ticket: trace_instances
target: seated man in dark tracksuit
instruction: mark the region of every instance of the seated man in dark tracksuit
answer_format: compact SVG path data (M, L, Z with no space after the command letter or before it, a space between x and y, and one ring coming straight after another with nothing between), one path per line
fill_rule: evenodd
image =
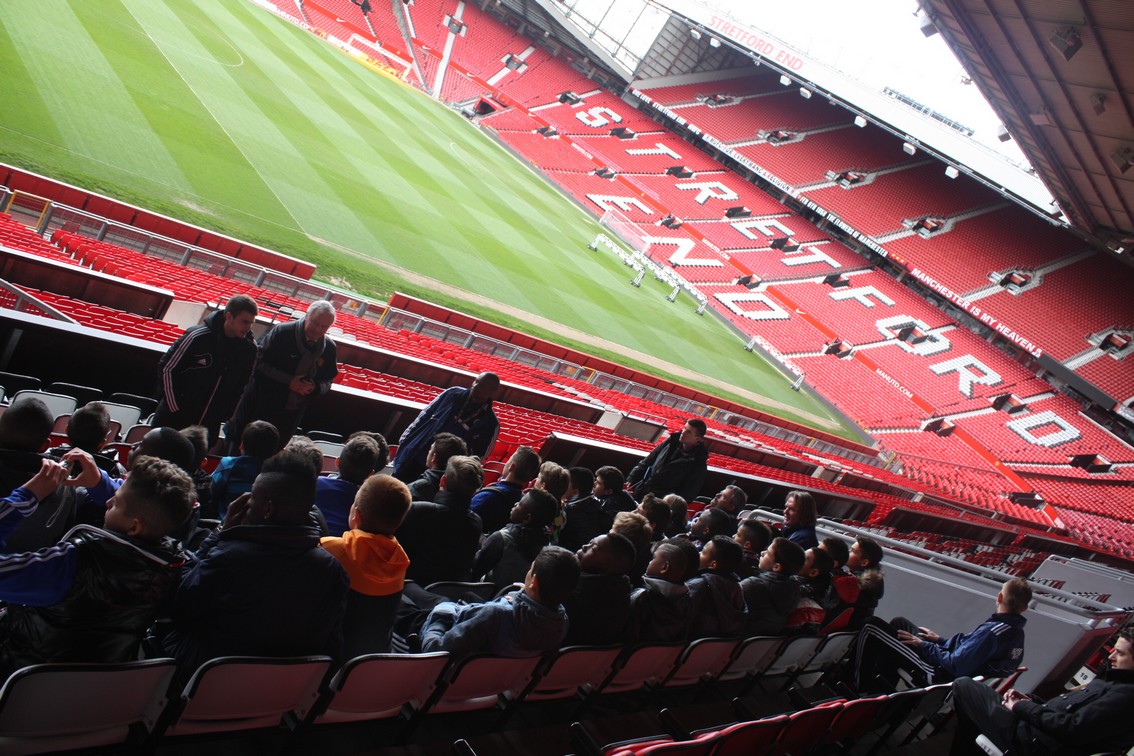
M997 596L997 612L971 632L943 638L933 631L899 617L888 623L872 617L861 632L857 644L856 684L860 690L888 689L896 679L898 669L905 669L919 683L931 683L966 676L1007 677L1017 669L1023 659L1025 619L1022 615L1031 600L1031 589L1023 578L1013 578L1004 584Z

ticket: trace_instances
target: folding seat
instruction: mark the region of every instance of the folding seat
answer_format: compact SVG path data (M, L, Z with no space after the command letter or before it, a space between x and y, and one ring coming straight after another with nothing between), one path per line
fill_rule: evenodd
M757 681L764 688L766 682L775 681L780 681L780 689L785 689L794 679L798 671L803 668L816 652L825 639L821 636L796 636L786 640L780 648L776 656Z
M424 713L437 714L483 710L498 706L506 710L519 699L532 680L542 659L541 655L525 658L508 658L485 655L474 655L452 666L444 672L439 687L424 708Z
M716 740L717 747L712 756L755 756L768 752L772 747L789 721L789 716L783 714L734 724L721 729Z
M718 681L729 682L746 679L754 681L763 674L776 658L786 639L778 636L756 636L741 641L731 660L718 676Z
M207 661L193 674L176 702L170 706L158 733L165 736L191 735L277 727L288 716L302 721L316 701L323 681L332 663L331 657L319 656L278 658L239 656L227 656Z
M62 382L54 382L47 387L47 391L73 397L76 401L78 406L83 406L89 402L102 399L103 394L102 390L97 388Z
M120 428L132 428L140 422L141 418L141 411L138 407L128 404L122 404L110 401L103 402L112 420L118 423Z
M826 635L822 643L811 658L795 673L793 681L805 687L815 680L804 681L804 676L817 679L830 669L837 665L847 654L857 636L857 632L839 632Z
M813 753L825 736L827 731L844 706L844 702L840 700L819 705L815 707L791 713L778 739L766 753L770 756L782 756Z
M647 686L655 686L668 677L678 658L686 647L686 643L676 642L670 643L642 644L631 649L604 682L597 692L602 695L635 692Z
M863 698L847 701L822 738L820 745L832 747L837 745L846 750L861 738L875 722L876 717L889 702L889 696L883 695L872 698Z
M117 392L111 394L108 398L110 402L121 404L130 405L138 408L143 418L147 418L152 415L157 405L157 400L152 398L128 393Z
M691 642L683 651L669 674L661 683L662 688L689 686L714 680L723 672L742 642L736 639L716 638L702 638Z
M47 406L53 417L73 413L77 406L77 402L73 397L61 394L32 390L22 390L16 392L12 397L12 403L18 400L23 396L30 396L40 400Z
M442 673L450 660L447 652L415 654L370 654L354 658L345 663L328 683L326 691L311 711L307 721L317 725L356 721L386 719L402 716L409 718L419 712L435 691Z
M524 697L524 701L545 701L572 697L576 695L586 696L599 687L611 672L622 650L622 645L602 646L573 646L560 649L557 654L543 665Z
M13 673L0 690L0 753L13 755L111 746L125 742L134 728L142 734L151 732L167 701L166 694L176 669L175 660L166 658L115 664L44 664L25 667Z

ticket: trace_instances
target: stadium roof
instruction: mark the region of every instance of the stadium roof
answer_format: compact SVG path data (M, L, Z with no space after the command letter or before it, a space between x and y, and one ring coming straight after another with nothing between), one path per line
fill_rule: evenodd
M867 25L841 26L832 13L813 13L814 22L794 20L794 28L768 31L777 8L738 6L728 0L649 0L765 64L781 69L797 83L837 100L930 152L1017 198L1038 213L1069 226L1113 251L1125 247L1125 260L1134 249L1134 129L1134 66L1119 55L1134 45L1134 17L1129 4L1092 0L921 0L922 34L939 33L964 68L965 83L974 82L993 112L1030 166L1003 156L985 144L934 122L975 118L977 109L942 108L930 119L908 105L930 111L925 90L907 92L907 106L885 101L877 84L858 74L863 61L890 44L894 36L886 13L856 14ZM902 67L928 74L935 62L895 48L892 74ZM825 51L840 34L845 38L846 50ZM816 44L817 30L837 26ZM903 22L918 36L916 21ZM874 35L863 32L873 24Z
M1134 154L1134 56L1134 12L1130 3L1107 0L921 0L924 10L974 79L1074 226L1097 238L1134 251Z

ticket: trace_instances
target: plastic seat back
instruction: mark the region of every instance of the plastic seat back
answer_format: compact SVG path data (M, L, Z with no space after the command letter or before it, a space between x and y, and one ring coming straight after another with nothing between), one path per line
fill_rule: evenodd
M687 644L681 643L643 644L631 650L625 659L604 683L599 693L619 693L637 691L648 684L655 685L667 677Z
M100 400L103 395L102 390L92 387L62 382L54 382L47 387L47 391L54 393L61 394L73 397L76 401L78 406L82 406L92 401Z
M622 649L620 645L603 646L575 646L562 649L545 668L526 695L525 700L535 701L559 699L572 697L581 689L596 689L608 677Z
M173 736L276 727L286 714L293 714L299 719L303 719L316 700L321 685L331 665L331 658L323 656L276 658L233 656L214 659L203 664L190 679L181 695L180 708L163 734Z
M413 711L420 710L434 693L449 659L447 651L417 654L371 654L354 658L344 664L329 683L327 693L316 710L314 722L318 724L384 719L398 716L407 704Z
M13 673L0 690L0 752L9 755L116 745L127 739L131 725L140 724L147 732L152 730L167 701L166 694L177 666L173 659L154 659L120 664L42 664L23 668Z
M677 687L693 685L716 679L728 664L741 641L735 639L717 638L703 638L691 642L683 652L669 675L663 683L663 687Z
M810 660L824 640L822 636L797 636L786 640L780 648L776 657L764 671L764 675L770 677L793 675Z
M829 745L840 744L846 747L852 744L864 735L874 722L876 717L889 702L889 697L885 695L872 698L864 698L847 701L828 729L820 744Z
M132 428L140 422L141 416L141 411L138 407L131 405L112 402L103 402L112 420L119 423L120 428Z
M493 708L501 696L510 700L518 699L527 688L542 660L540 656L524 658L512 658L478 655L469 657L455 666L450 673L445 673L448 680L438 691L426 709L431 713L445 713Z
M721 731L715 756L748 756L765 753L777 739L789 720L788 715L779 715L752 721L742 722L728 726Z
M823 739L827 730L844 705L844 701L836 701L792 713L780 736L769 753L775 756L813 753Z
M22 397L28 396L38 399L44 403L54 418L67 414L72 414L77 407L75 398L67 395L34 390L21 390L12 396L11 403L15 403Z
M786 638L775 636L756 636L741 641L736 652L725 668L717 678L723 681L729 681L762 675L775 659L779 650L785 642Z

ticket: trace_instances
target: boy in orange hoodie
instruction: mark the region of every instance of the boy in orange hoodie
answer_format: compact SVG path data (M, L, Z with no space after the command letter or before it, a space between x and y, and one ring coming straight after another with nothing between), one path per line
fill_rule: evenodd
M349 512L348 524L351 529L339 537L323 537L320 544L340 562L350 578L350 591L344 623L344 658L349 659L362 654L388 652L392 625L400 601L409 559L393 535L403 521L411 502L408 486L389 475L373 475L361 485Z

